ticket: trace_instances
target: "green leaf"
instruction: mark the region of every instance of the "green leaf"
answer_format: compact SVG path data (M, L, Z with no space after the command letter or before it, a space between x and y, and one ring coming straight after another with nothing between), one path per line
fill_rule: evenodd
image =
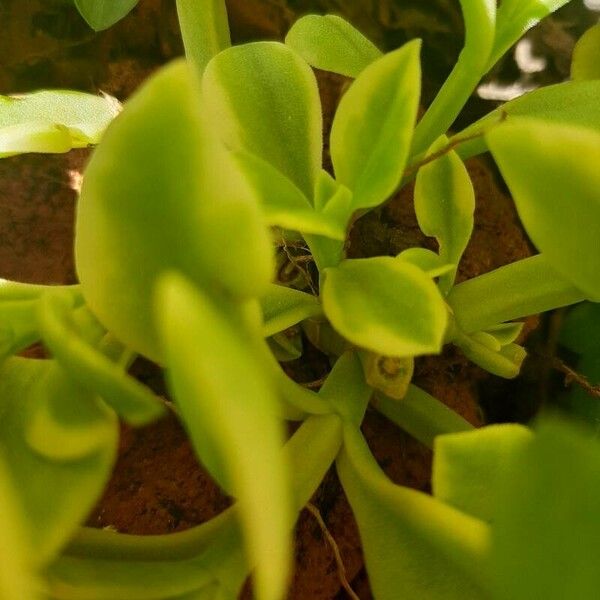
M419 225L425 235L435 237L439 245L439 254L443 263L455 265L453 270L440 278L440 288L444 294L448 293L454 283L458 265L470 239L474 226L475 194L469 174L456 152L452 151L421 167L417 175L415 191L415 209ZM447 145L447 138L444 136L429 149L431 154Z
M30 570L30 553L27 543L26 520L18 501L18 495L13 485L9 470L5 463L4 456L0 452L0 512L3 518L3 530L0 539L0 563L2 567L0 571L0 597L4 600L33 600L39 596L34 591L36 585L33 574Z
M491 69L502 56L517 42L520 37L545 17L567 4L571 0L502 0L498 9L496 23L496 31L494 45L487 70Z
M336 113L331 134L331 153L337 181L350 189L354 194L353 209L372 208L384 202L399 185L408 157L420 96L420 68L419 59L420 41L415 40L395 51L382 57L362 72L343 97Z
M16 96L0 96L0 158L28 152L51 153L64 153L73 148L84 147L98 143L105 129L121 110L117 100L108 96L99 96L73 91L49 90Z
M319 301L316 297L306 293L279 285L271 284L267 293L261 300L261 304L264 320L263 332L266 338L293 326L307 318L320 315L323 311Z
M405 261L417 267L428 274L432 279L456 270L454 265L444 263L440 256L436 253L428 249L417 247L409 248L401 252L397 257L398 260Z
M496 341L502 346L508 345L516 341L520 336L524 326L523 322L503 323L486 329L485 332L495 338Z
M23 350L39 339L38 327L36 317L37 302L32 300L20 300L3 302L0 297L0 364L4 358L6 358Z
M307 15L296 21L286 36L285 43L293 49L313 67L324 70L355 78L373 62L382 56L381 51L347 21L335 15Z
M172 274L162 278L156 296L156 313L165 347L170 384L184 422L200 459L223 486L238 499L241 521L250 560L257 567L255 583L258 598L281 598L286 586L290 555L290 500L284 460L280 451L283 444L282 426L277 417L278 403L274 387L246 334L233 327L230 315L180 276Z
M223 51L209 63L203 78L203 90L209 115L225 144L230 150L249 152L269 163L289 179L307 196L311 195L322 162L322 121L319 95L315 77L309 66L291 50L282 44L274 42L258 42L237 46Z
M560 342L570 350L579 354L595 354L600 352L600 305L591 303L583 303L573 308L569 313L564 320L560 336Z
M339 222L325 213L316 211L307 197L283 173L261 158L244 152L239 152L234 154L237 163L251 185L264 212L267 223L272 226L276 226L305 234L316 234L342 241L346 238L346 222Z
M69 317L73 308L71 298L63 291L48 291L40 301L38 313L38 324L41 337L52 354L72 379L84 389L99 395L128 423L135 426L145 425L155 420L164 414L165 410L162 400L144 385L125 373L121 367L111 361L86 341Z
M524 426L511 424L484 427L478 430L439 436L435 439L432 484L434 496L443 502L486 522L493 522L496 509L497 494L499 482L509 475L514 457L518 455L533 438L532 432Z
M127 15L137 4L140 0L74 0L76 6L80 13L93 30L97 31L101 31L110 27Z
M600 300L600 254L597 249L600 236L600 198L597 192L600 187L600 132L577 127L523 119L491 131L487 136L489 146L515 201L520 218L532 241L555 269L593 300Z
M42 400L38 383L52 367L53 361L10 358L0 368L0 445L13 481L19 504L27 518L27 532L31 550L30 562L37 565L45 563L66 543L76 529L87 517L99 498L110 475L116 454L118 435L118 425L113 420L112 435L107 435L97 452L68 461L53 461L33 450L26 439L27 431L32 417L38 409Z
M369 579L374 596L379 600L397 600L400 589L403 596L423 600L480 600L488 597L479 583L487 554L489 531L484 523L440 502L421 492L395 485L388 480L377 464L360 432L347 429L344 439L344 447L337 462L337 470L358 524Z
M322 300L325 313L333 326L340 334L356 345L387 356L401 357L437 353L441 350L447 323L447 311L444 302L431 278L418 268L406 262L389 257L343 261L339 267L325 270L322 294Z
M151 297L157 277L166 270L177 269L195 282L227 296L250 298L261 296L272 278L273 264L270 236L260 209L202 118L202 110L192 70L181 61L160 70L127 104L122 114L109 129L87 167L78 208L76 228L76 264L86 302L104 326L135 351L160 362L161 356L152 314Z
M457 143L461 140L468 140L458 145L457 151L463 160L487 151L486 139L483 135L496 127L508 117L533 117L557 125L562 123L582 126L600 130L600 103L596 102L600 94L600 81L578 81L576 82L567 82L541 88L523 95L504 104L450 139L450 143Z
M571 78L574 80L600 80L600 66L598 62L598 56L600 56L600 23L585 32L583 36L579 39L574 49L571 70Z
M495 597L501 600L530 600L537 597L546 600L562 600L568 598L595 598L600 588L600 575L597 558L600 552L600 524L598 517L600 510L600 443L591 434L565 421L546 418L536 428L534 439L511 461L496 500L497 508L493 532L493 550L490 563L494 569Z

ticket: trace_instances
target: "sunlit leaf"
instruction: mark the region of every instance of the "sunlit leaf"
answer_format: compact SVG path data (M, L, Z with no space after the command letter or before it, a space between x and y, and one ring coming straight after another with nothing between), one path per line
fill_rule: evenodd
M162 279L157 295L157 316L165 348L170 384L183 420L201 460L222 485L238 499L241 521L250 560L257 566L255 582L258 598L279 599L286 586L290 555L290 533L288 528L290 507L289 489L281 449L283 445L283 431L277 416L278 403L273 384L245 334L235 329L227 312L217 307L210 299L179 276L171 275Z
M156 360L161 358L151 310L152 291L158 275L168 269L180 270L197 283L236 297L258 297L271 281L273 268L269 233L260 210L202 119L202 111L192 72L186 64L179 62L165 68L147 82L127 104L122 114L109 129L87 167L77 213L76 236L76 257L77 269L86 301L103 325L134 350Z
M420 68L419 59L420 41L416 40L379 59L364 70L342 98L335 117L331 134L331 153L337 180L353 192L353 210L375 207L385 201L394 191L400 182L408 156L420 97Z
M442 291L447 294L454 282L459 262L472 234L474 224L475 194L470 177L463 163L456 153L452 151L421 167L417 176L415 191L415 209L420 228L425 235L435 237L439 245L439 253L443 263L456 265L450 273L441 276L439 284ZM429 151L433 153L448 143L444 135Z
M550 600L562 600L568 598L594 598L600 588L600 575L597 558L600 552L600 485L600 445L596 437L566 422L547 418L535 428L535 436L511 461L496 500L497 509L493 529L493 550L490 563L494 569L495 597L501 600L530 600L535 597Z
M439 254L425 248L416 247L409 248L401 252L397 257L398 260L405 261L417 267L428 274L430 277L435 278L455 270L454 265L445 263Z
M121 108L116 100L107 96L99 96L73 91L49 90L16 96L0 96L0 158L16 154L32 152L45 153L64 153L73 148L84 147L98 143L105 129L118 113Z
M380 469L359 431L345 431L343 450L337 462L337 470L357 521L373 596L379 600L397 600L400 592L408 598L423 600L480 600L487 597L479 582L487 553L489 532L484 523L436 500L421 492L392 484Z
M287 35L285 42L309 63L313 67L355 78L367 67L382 55L381 51L347 21L335 15L308 15L296 21Z
M531 441L533 434L525 426L509 424L490 426L474 431L439 436L435 439L432 483L434 496L461 511L488 522L492 522L495 514L498 488L498 482L508 475L514 458Z
M600 236L600 169L600 132L582 128L533 120L520 120L491 131L487 136L488 144L514 198L520 218L532 241L555 269L593 300L600 300L600 254L597 249Z
M322 121L319 96L315 77L309 66L294 52L284 45L276 42L259 42L233 47L222 52L209 63L203 78L203 89L209 114L227 147L232 150L249 152L271 164L288 178L306 195L310 198L316 177L321 168L322 138Z
M322 313L322 307L316 297L306 293L279 285L272 284L267 293L261 300L264 319L264 335L269 336L286 329L309 317L318 315Z
M578 41L573 52L573 56L571 70L571 76L573 80L600 80L600 65L598 59L600 55L600 24L597 24L584 33L584 34Z
M109 28L129 13L137 4L140 0L74 0L77 8L88 24L96 31L100 31Z
M33 450L25 438L30 421L40 404L38 383L52 367L52 361L10 358L0 368L0 446L6 459L6 465L12 477L19 504L26 515L31 552L30 561L35 564L45 563L65 544L79 524L86 518L98 499L110 475L116 452L118 433L117 422L113 424L112 435L106 436L102 445L96 452L74 460L55 462Z
M325 313L336 330L343 336L356 345L384 355L401 357L440 352L447 322L447 312L443 300L431 278L418 268L406 262L389 257L378 258L343 261L340 266L326 270L322 293L322 300Z

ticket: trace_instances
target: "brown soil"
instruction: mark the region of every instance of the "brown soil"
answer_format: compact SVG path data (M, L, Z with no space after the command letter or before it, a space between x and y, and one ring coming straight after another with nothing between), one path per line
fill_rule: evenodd
M198 463L183 430L173 416L139 431L123 428L119 457L112 480L89 523L98 527L112 527L123 532L146 534L166 533L182 530L210 519L230 503ZM88 154L83 150L56 157L25 156L0 161L0 276L38 283L70 283L75 280L72 256L72 224L75 199L73 175L81 171ZM12 61L0 68L0 91L29 89L47 55L48 44L54 43L61 60L49 61L48 80L83 89L102 89L123 99L158 65L181 50L171 11L162 0L146 0L137 11L144 11L146 27L137 27L135 18L128 19L112 30L95 37L72 23L75 52L65 56L46 31L30 36L27 61ZM516 218L511 201L499 189L493 173L485 161L477 159L468 163L477 191L476 229L461 265L459 280L469 278L529 255L530 249ZM417 225L411 198L412 190L409 186L382 208L358 221L351 235L350 256L393 255L410 246L436 247L433 240L424 238ZM477 426L483 422L477 398L491 378L466 360L457 350L449 349L441 356L418 360L415 381ZM303 510L296 529L296 572L290 598L301 600L328 600L347 597L341 588L334 557L314 516ZM373 411L369 411L362 428L378 461L395 482L428 492L430 483L431 452ZM370 598L355 522L336 476L332 470L313 499L338 545L350 580L361 598ZM241 37L277 37L291 17L281 1L262 3L270 12L266 21L254 2L231 2L234 31ZM320 74L327 130L333 110L345 83L341 78ZM159 392L164 391L160 375L150 364L139 362L135 374ZM324 367L318 353L312 349L310 363L299 376L305 381L319 378ZM38 0L25 3L34 11L40 9ZM2 19L18 28L23 23Z

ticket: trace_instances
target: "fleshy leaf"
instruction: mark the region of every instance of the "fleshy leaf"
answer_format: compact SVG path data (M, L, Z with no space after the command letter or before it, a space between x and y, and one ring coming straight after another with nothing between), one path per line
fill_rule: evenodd
M557 271L585 293L592 300L600 301L600 254L597 249L600 236L600 198L597 193L600 188L600 132L577 127L523 119L500 127L490 132L487 136L489 146L515 201L520 218L533 243Z
M116 100L108 96L98 96L74 91L48 90L17 96L0 96L0 158L17 154L30 152L47 153L64 153L73 148L84 147L98 143L105 129L118 113L121 107Z
M545 418L535 429L534 438L522 451L516 454L507 469L508 476L504 478L496 499L497 507L493 529L493 549L490 564L494 569L495 597L501 600L528 600L535 598L558 600L569 598L595 598L600 587L600 575L597 558L600 552L600 486L600 445L596 436L562 420Z
M322 295L322 300L325 313L333 326L341 335L356 345L387 356L405 357L439 352L442 346L447 322L447 311L443 300L431 278L418 268L406 262L388 256L370 259L348 260L341 263L339 267L326 269Z
M416 40L379 59L362 72L343 97L336 113L331 134L331 153L337 180L353 192L353 209L372 208L384 202L394 191L400 182L408 157L420 96L420 68L419 59L420 41Z
M475 195L470 177L463 163L455 152L453 150L420 168L417 177L415 191L415 209L420 228L426 236L435 237L439 245L439 252L442 263L456 265L450 273L441 276L439 284L443 293L447 294L454 282L458 265L471 236L474 225ZM447 144L447 139L444 135L430 150L431 154Z
M35 388L37 382L43 379L47 370L52 368L52 361L10 358L0 368L0 446L6 459L6 466L10 471L19 502L27 521L31 552L30 563L38 565L51 559L89 514L103 490L110 475L117 449L118 427L115 420L111 436L107 436L98 451L75 460L55 462L33 450L25 439L26 431L32 416L39 407L39 392Z
M497 12L495 41L487 70L491 69L496 63L519 39L525 33L545 17L567 4L571 0L502 0Z
M273 269L271 242L264 218L246 186L204 121L193 72L184 62L177 62L159 71L128 102L121 116L110 127L87 167L78 208L76 230L76 264L86 302L104 326L135 351L160 362L160 356L150 300L157 277L167 269L177 269L199 284L236 297L259 297L271 281Z
M399 589L408 598L423 600L479 600L486 596L478 580L487 556L489 531L484 523L413 489L397 486L390 482L377 464L360 432L346 430L343 450L337 462L337 470L357 521L373 596L379 600L398 600Z
M290 555L290 532L288 528L290 507L289 489L281 449L283 445L283 431L277 416L278 402L274 387L246 334L237 330L231 322L231 315L216 306L208 297L179 276L172 274L161 279L156 296L157 318L165 347L166 361L172 391L199 458L222 485L238 499L241 522L250 559L257 567L255 582L257 597L267 599L280 598L286 586Z
M557 125L562 123L576 125L600 130L600 104L596 101L600 94L600 81L588 81L567 82L541 88L523 95L504 104L450 139L451 144L463 140L468 140L458 145L457 151L463 160L486 151L487 145L484 134L492 130L508 117L533 117Z
M428 274L430 277L435 278L455 270L455 265L444 263L441 257L436 253L425 248L415 247L409 248L401 252L397 257L398 260L405 261L417 267Z
M80 13L92 29L99 31L109 28L124 17L138 4L139 0L74 0L76 6Z
M484 332L494 337L501 346L506 346L516 341L520 336L524 326L524 322L511 322L497 325L486 329Z
M203 78L203 90L209 115L225 144L230 150L249 152L271 164L288 178L309 198L312 193L315 180L321 168L322 138L322 121L319 95L315 77L309 66L287 46L275 42L259 42L232 47L222 52L209 63Z
M282 331L308 318L322 313L322 308L317 298L309 294L279 285L272 284L267 293L261 300L264 319L264 326L263 331L265 336L270 336Z
M597 24L584 33L584 34L578 41L574 49L571 70L571 76L573 80L600 80L600 65L598 58L600 55L600 24Z
M316 68L355 78L367 67L373 62L382 56L381 51L347 21L335 15L307 15L295 22L286 37L285 42L312 66Z
M498 482L508 475L514 458L532 440L533 434L527 427L509 424L490 426L470 432L456 433L439 436L435 439L432 483L434 497L464 512L487 522L493 522L496 509Z
M0 364L4 358L6 358L23 350L39 339L38 328L36 318L37 303L32 300L11 301L3 302L0 298Z

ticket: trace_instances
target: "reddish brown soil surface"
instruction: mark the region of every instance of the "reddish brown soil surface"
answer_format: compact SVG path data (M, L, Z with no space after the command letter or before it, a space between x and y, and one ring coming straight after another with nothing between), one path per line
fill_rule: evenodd
M222 495L198 463L184 433L174 417L170 417L152 426L136 431L124 428L118 462L111 482L89 522L98 527L111 526L122 532L150 534L175 532L208 520L228 505L229 499ZM72 283L75 279L72 255L72 223L76 196L72 186L73 174L81 171L88 151L79 151L57 157L24 156L0 161L0 277L43 283ZM126 20L116 28L87 42L88 32L73 25L77 46L104 60L90 62L89 56L82 56L79 69L76 57L60 55L60 59L49 63L53 72L47 77L84 89L102 89L124 99L155 66L181 50L170 10L165 13L165 3L158 0L146 0L139 10L144 10L146 27L137 27L135 19ZM498 188L494 174L481 159L468 163L477 191L476 230L461 266L459 280L471 277L529 255L529 246L518 224L511 202ZM350 253L354 257L395 254L410 246L436 247L433 240L425 239L417 226L409 187L385 206L361 219L352 231ZM476 425L482 424L477 395L488 376L464 359L457 350L448 349L443 356L420 359L417 364L416 382ZM296 531L296 573L290 598L301 600L329 600L346 597L341 587L333 554L313 516L303 510ZM373 411L369 411L362 427L377 460L395 482L425 491L429 489L431 452ZM348 578L361 598L370 598L354 519L335 474L331 471L313 499L341 551ZM273 12L271 21L266 21L253 10L254 3L232 2L234 29L241 35L276 36L289 16L277 3L267 3ZM26 48L27 60L10 62L0 70L0 91L14 90L15 81L25 88L52 40L42 32L31 37ZM344 81L322 73L321 80L326 117L326 129ZM160 392L164 388L157 370L142 362L136 366L138 376ZM316 379L324 366L315 352L306 375L313 371ZM127 39L127 48L122 48L114 41Z

